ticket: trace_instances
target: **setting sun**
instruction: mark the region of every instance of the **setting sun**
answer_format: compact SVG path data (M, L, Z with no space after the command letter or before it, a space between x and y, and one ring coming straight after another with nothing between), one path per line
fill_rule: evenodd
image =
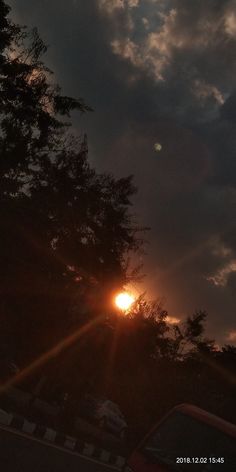
M122 292L116 296L115 301L116 306L123 311L125 311L129 309L134 302L135 301L134 297L130 294L126 292Z

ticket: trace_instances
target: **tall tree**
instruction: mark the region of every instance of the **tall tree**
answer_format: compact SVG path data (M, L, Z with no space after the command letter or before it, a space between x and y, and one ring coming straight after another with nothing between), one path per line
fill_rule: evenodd
M135 191L131 177L116 180L113 176L96 173L89 165L86 137L76 139L70 133L70 125L67 121L72 111L77 109L82 113L92 109L81 100L61 95L60 87L52 82L52 73L43 63L43 55L47 49L35 28L31 31L14 24L8 17L9 10L4 1L0 0L0 37L1 41L0 58L0 169L1 241L0 250L1 266L0 270L1 294L1 334L3 343L13 346L24 361L34 356L80 324L85 322L88 318L110 309L110 294L126 282L126 259L129 252L137 250L139 246L136 236L137 227L130 214L131 197ZM26 331L28 335L26 344Z

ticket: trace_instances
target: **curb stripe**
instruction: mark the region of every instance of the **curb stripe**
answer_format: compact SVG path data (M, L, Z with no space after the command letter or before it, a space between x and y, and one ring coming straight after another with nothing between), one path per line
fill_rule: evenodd
M66 436L61 433L58 433L57 431L55 439L55 443L61 446L63 446L65 442Z
M44 435L46 432L46 430L47 428L41 425L36 425L35 432L34 430L34 435L39 438L43 439Z
M47 428L47 429L44 435L43 439L46 440L47 440L51 442L55 442L56 434L57 434L56 431L55 431L51 429Z
M113 464L113 466L116 462L117 457L113 454L110 454L109 463L109 464Z
M75 451L76 450L78 452L82 453L84 448L84 444L81 440L77 440L76 443Z
M102 452L98 447L94 446L93 458L98 459L101 457L101 452Z
M14 417L13 417L11 422L10 425L12 427L16 429L18 429L22 430L23 428L24 423L24 419L22 418L20 418L16 416Z
M9 426L11 423L13 419L13 415L11 414L7 414L5 411L1 410L0 411L0 422L1 424Z
M65 441L64 446L69 449L74 450L76 445L76 439L72 437L67 436Z
M29 434L33 434L33 433L36 428L36 424L30 422L26 420L24 420L24 425L23 423L22 431Z
M94 455L93 454L95 447L91 444L85 443L84 445L83 454L85 454L85 455L90 457Z
M116 465L120 468L124 466L125 462L125 458L120 456L118 456L116 461Z
M110 455L111 455L110 452L109 452L106 450L102 450L101 456L100 457L102 462L107 463L109 463Z
M78 453L92 459L93 458L104 464L113 466L120 469L122 468L125 462L125 458L115 455L108 451L81 440L56 431L54 429L48 428L40 424L33 423L24 418L10 414L0 408L0 424L14 428L25 433L36 437L36 438L44 440L50 443L54 443L59 446Z

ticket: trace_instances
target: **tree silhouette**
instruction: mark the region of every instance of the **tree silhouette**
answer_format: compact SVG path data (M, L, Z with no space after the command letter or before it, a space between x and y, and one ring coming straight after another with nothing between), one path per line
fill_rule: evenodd
M61 95L61 90L52 80L52 73L43 63L43 56L47 49L35 28L31 31L14 24L8 17L9 7L1 0L0 5L1 16L0 31L1 38L0 73L0 170L1 242L0 249L1 267L0 272L2 309L1 316L1 340L24 364L80 325L110 308L110 296L113 290L122 286L127 281L126 260L129 252L138 250L137 227L130 213L131 198L135 190L131 176L117 180L111 175L99 174L89 165L87 140L86 136L78 138L71 135L68 120L72 111L77 109L82 113L92 110L82 100Z

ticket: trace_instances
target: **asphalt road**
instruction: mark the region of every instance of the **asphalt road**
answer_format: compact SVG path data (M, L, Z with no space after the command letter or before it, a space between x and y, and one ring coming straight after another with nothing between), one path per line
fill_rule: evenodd
M30 438L23 434L1 426L0 431L0 469L4 472L81 472L114 472L115 468L98 463L94 460L85 458L75 453L68 452L58 446L50 445L43 441L34 438Z

